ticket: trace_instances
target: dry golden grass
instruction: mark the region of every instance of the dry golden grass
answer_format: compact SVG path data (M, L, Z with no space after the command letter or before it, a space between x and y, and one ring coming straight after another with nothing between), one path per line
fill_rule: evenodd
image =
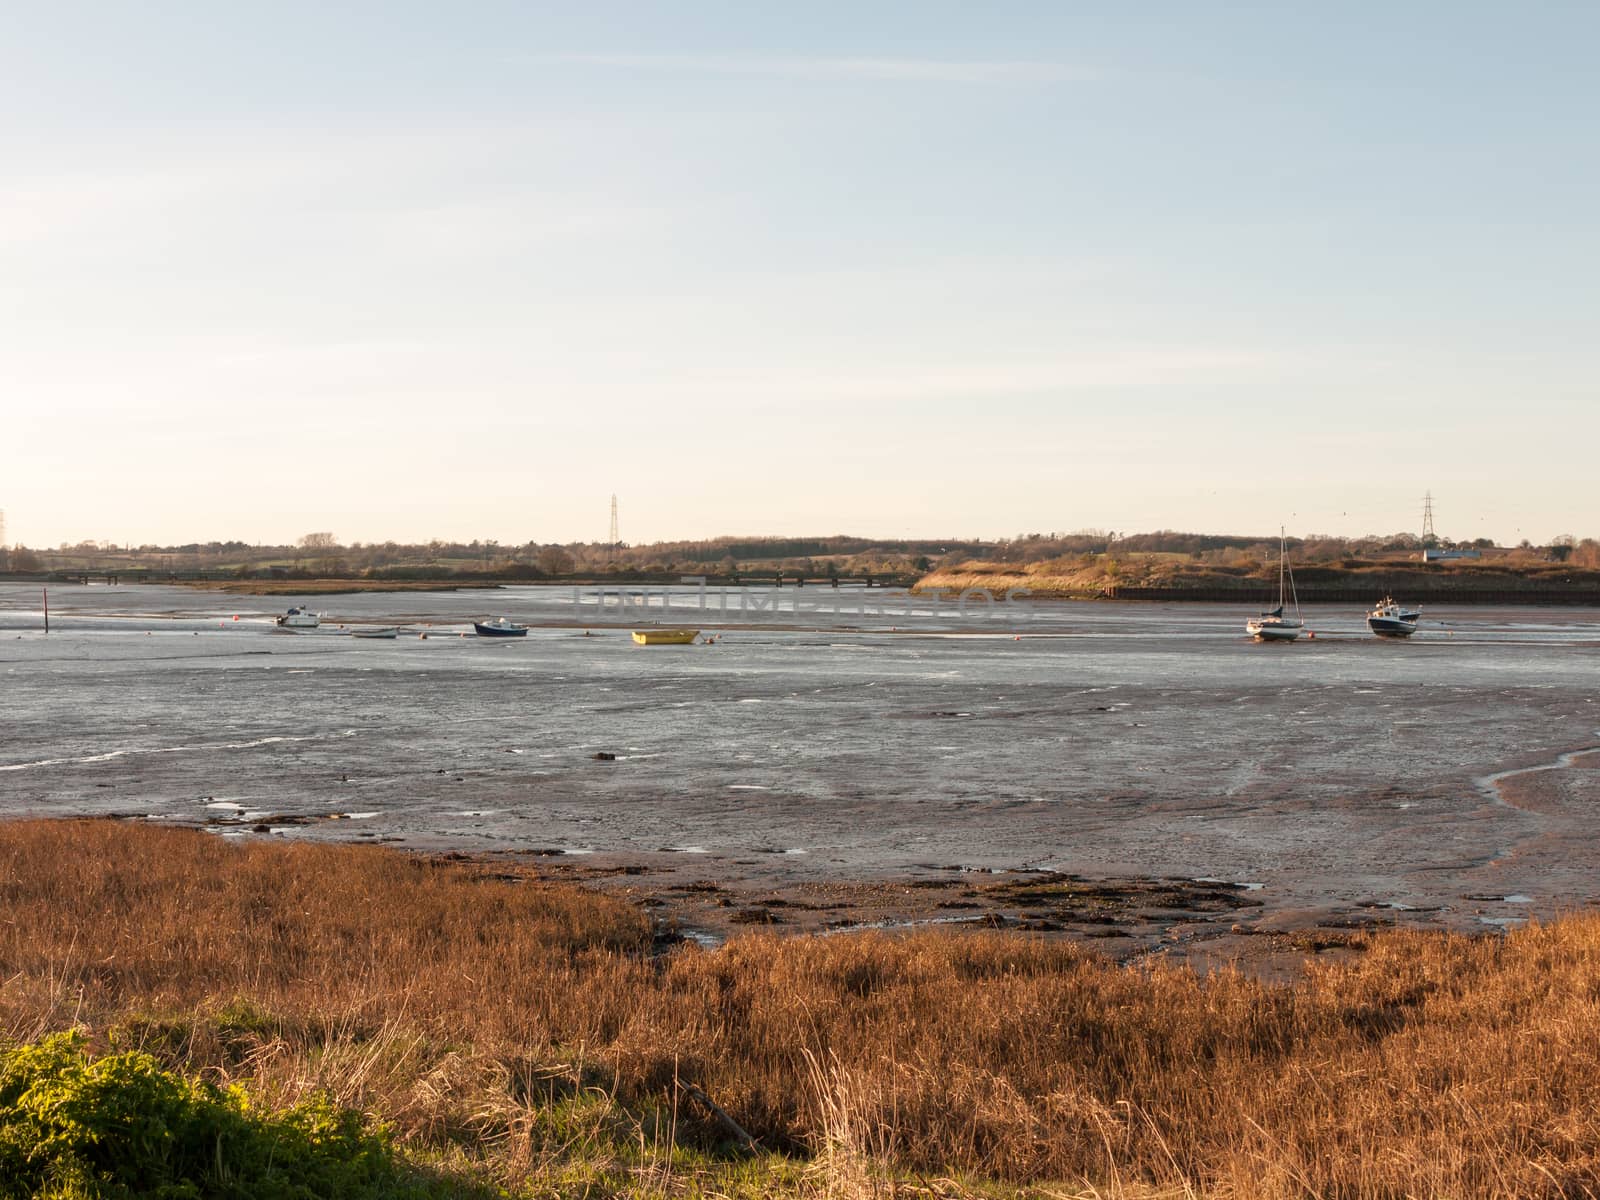
M964 562L939 569L918 580L914 590L956 593L970 589L984 589L998 597L1013 589L1025 589L1037 596L1095 597L1110 585L1182 582L1213 586L1218 580L1216 573L1180 554L1157 552L1131 552L1093 558L1072 556L1029 563ZM1224 586L1237 584L1233 576L1222 576Z
M409 1147L480 1166L505 1184L555 1196L576 1158L626 1160L642 1195L684 1190L673 1145L716 1143L723 1132L677 1085L697 1084L767 1147L809 1157L814 1165L784 1188L819 1194L957 1194L950 1173L1098 1195L1578 1197L1600 1195L1600 919L1587 916L1484 938L1384 933L1353 963L1311 967L1299 983L1275 986L1239 974L1114 967L1075 945L994 933L788 938L755 932L718 949L653 954L647 920L618 900L371 848L225 842L196 833L98 822L0 824L0 1026L17 1038L77 1025L103 1043L140 1044L176 1062L287 1101L318 1087L394 1122Z

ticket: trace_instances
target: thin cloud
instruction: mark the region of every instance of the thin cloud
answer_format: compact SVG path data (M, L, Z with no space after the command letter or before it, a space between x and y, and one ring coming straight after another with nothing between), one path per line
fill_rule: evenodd
M1099 78L1099 73L1061 62L1041 60L957 60L865 57L825 57L713 56L644 54L563 54L537 57L535 61L649 71L810 79L849 79L960 84L1081 82Z
M1229 380L1241 384L1275 377L1296 364L1294 355L1252 348L1193 348L1156 346L1134 350L1094 352L1029 363L951 362L933 365L918 363L848 372L812 371L803 366L772 369L735 366L665 373L655 366L647 385L655 397L700 406L704 412L779 405L967 402L1002 397L1022 398L1114 389L1164 388L1176 380L1184 382Z

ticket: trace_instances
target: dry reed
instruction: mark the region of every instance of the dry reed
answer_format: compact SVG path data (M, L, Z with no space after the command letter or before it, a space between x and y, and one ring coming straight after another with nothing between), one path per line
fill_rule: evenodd
M15 822L0 828L0 1027L14 1038L77 1025L104 1043L143 1045L179 1064L287 1101L319 1088L392 1121L410 1147L479 1164L505 1183L531 1187L597 1155L670 1191L676 1144L719 1142L719 1122L683 1099L682 1083L698 1085L768 1148L808 1155L825 1169L793 1186L856 1196L951 1174L1033 1184L1054 1179L1095 1195L1582 1197L1600 1194L1600 921L1583 915L1482 939L1400 932L1377 935L1354 962L1311 966L1298 983L1272 985L1239 973L1116 967L1077 945L1001 934L805 937L750 933L718 949L654 954L648 920L618 899L373 848L225 841L190 832L102 822Z

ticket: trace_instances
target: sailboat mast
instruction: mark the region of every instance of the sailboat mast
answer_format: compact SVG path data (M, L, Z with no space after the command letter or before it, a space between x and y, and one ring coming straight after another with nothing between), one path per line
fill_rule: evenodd
M1288 573L1289 590L1291 599L1295 607L1295 618L1297 622L1303 622L1297 594L1293 581L1292 569ZM1286 552L1286 540L1281 526L1280 529L1280 602L1281 604L1282 576L1286 568L1287 557Z
M1285 599L1285 581L1286 547L1284 532L1284 527L1280 527L1280 573L1279 606L1283 606Z

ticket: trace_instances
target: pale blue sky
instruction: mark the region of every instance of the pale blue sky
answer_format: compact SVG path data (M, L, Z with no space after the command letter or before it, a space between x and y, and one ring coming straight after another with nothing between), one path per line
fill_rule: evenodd
M13 542L281 540L328 528L344 539L600 540L614 490L628 541L763 532L989 536L1078 527L1356 533L1414 529L1431 488L1442 534L1503 540L1600 533L1592 464L1600 433L1598 316L1600 8L1589 4L1136 5L907 3L279 4L0 4L0 498Z

